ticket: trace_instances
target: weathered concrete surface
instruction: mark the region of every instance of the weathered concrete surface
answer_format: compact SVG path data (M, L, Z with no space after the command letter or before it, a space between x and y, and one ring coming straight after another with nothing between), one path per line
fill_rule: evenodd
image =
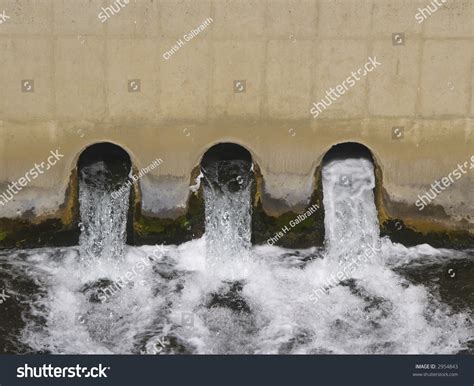
M429 1L310 0L294 1L161 1L133 0L103 24L97 15L113 1L0 0L0 9L10 17L0 25L0 193L57 148L64 156L59 163L23 188L11 201L0 207L0 218L27 218L39 222L47 218L67 218L67 188L80 153L89 145L106 140L121 146L130 154L135 168L142 169L159 157L165 162L140 180L142 212L148 216L175 217L185 214L192 172L207 149L218 142L235 142L248 148L262 172L262 206L270 216L306 208L315 188L314 173L326 151L334 144L350 141L362 143L371 150L382 172L384 218L399 219L422 231L459 229L474 233L473 173L471 169L432 201L440 207L419 211L415 204L418 196L474 154L473 115L473 3L468 0L450 0L420 25L415 18L418 7L426 7ZM309 112L312 102L322 99L330 86L334 88L371 57L375 56L382 64L314 119ZM209 17L214 21L167 60L161 55ZM141 92L128 92L128 80L140 78ZM392 46L392 33L405 33L405 45ZM34 79L34 92L21 92L21 80ZM234 93L234 80L246 80L246 92ZM393 138L392 127L404 127L403 139Z

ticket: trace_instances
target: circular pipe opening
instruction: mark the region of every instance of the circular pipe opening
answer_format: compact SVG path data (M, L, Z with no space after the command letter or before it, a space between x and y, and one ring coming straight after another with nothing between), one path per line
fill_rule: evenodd
M323 165L335 160L343 160L349 158L363 158L369 160L374 164L374 160L371 151L365 146L361 144L352 142L347 142L332 146L324 156L322 162Z
M232 143L220 143L207 150L202 159L201 164L201 170L205 177L205 181L209 186L217 188L221 190L228 190L231 192L235 192L246 186L252 179L253 173L251 173L252 163L252 157L249 151L242 146Z
M213 146L206 151L203 157L201 162L201 166L206 167L213 163L220 161L227 161L238 160L248 162L250 165L252 162L252 157L249 151L242 146L232 143L221 143Z
M92 145L85 149L81 154L78 160L78 169L80 177L87 185L105 187L115 189L125 182L130 172L132 164L128 153L122 148L114 144L105 142Z

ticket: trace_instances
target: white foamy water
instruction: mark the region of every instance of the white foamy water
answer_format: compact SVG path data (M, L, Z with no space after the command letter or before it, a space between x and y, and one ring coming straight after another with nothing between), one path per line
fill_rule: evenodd
M100 261L107 259L115 260L123 257L126 235L127 213L128 213L130 188L116 197L112 195L108 183L111 176L103 162L98 162L82 169L79 184L79 196L81 225L81 233L79 242L82 260L90 262L91 260Z
M346 263L351 257L363 254L365 250L369 248L380 249L379 229L373 191L375 187L375 180L372 162L366 159L346 159L333 161L324 166L322 173L323 183L323 200L325 212L325 223L327 258L342 264Z
M431 294L432 290L411 284L388 268L371 266L357 273L353 285L336 285L316 303L310 299L311 291L331 272L318 250L294 251L265 246L252 248L253 264L240 289L226 301L232 282L224 282L206 271L205 239L200 239L178 246L167 247L165 255L153 261L146 257L153 255L155 247L129 248L122 262L88 266L78 263L77 248L28 252L27 265L31 267L29 274L42 289L30 299L33 308L25 312L26 324L21 333L21 340L33 350L57 353L149 353L154 343L164 339L171 343L159 352L170 353L448 353L455 353L465 348L472 335L468 313L455 313ZM84 286L105 278L112 279L130 272L142 261L149 261L144 270L136 273L131 282L104 302L90 302L92 291L84 290ZM303 261L311 257L315 259L307 264Z
M206 182L204 186L205 214L206 265L208 270L223 279L225 278L235 280L246 276L250 256L249 252L251 247L251 182L249 178L248 165L240 161L226 161L216 164L206 172ZM222 178L223 171L228 173ZM227 172L230 167L233 173ZM219 178L224 181L218 182Z
M19 340L31 350L58 353L205 353L222 354L291 353L295 354L316 353L455 353L466 349L473 336L470 310L456 311L440 300L437 286L414 285L392 269L418 264L428 272L433 262L461 260L473 264L473 252L437 250L426 245L407 248L379 238L372 193L373 183L372 166L363 160L345 160L328 164L323 171L328 247L295 250L266 246L244 248L249 258L238 260L234 251L218 245L219 236L226 243L242 236L232 228L224 235L216 228L215 249L224 251L220 263L225 266L235 257L245 275L219 275L205 262L209 257L209 236L180 245L161 248L155 246L125 247L123 259L104 261L86 265L80 262L80 248L48 249L0 253L0 263L9 263L8 272L25 272L38 288L29 295L24 294L22 318L25 322ZM378 245L366 264L357 264L356 270L347 270L345 279L327 284L327 279L366 251L358 247L362 242ZM105 289L127 275L131 278L122 288L115 291L102 302L98 299ZM225 215L225 207L238 204L232 200L208 207L208 215ZM353 183L348 185L339 177L350 169ZM316 301L311 295L320 286L325 289ZM235 216L247 216L246 211L228 209Z

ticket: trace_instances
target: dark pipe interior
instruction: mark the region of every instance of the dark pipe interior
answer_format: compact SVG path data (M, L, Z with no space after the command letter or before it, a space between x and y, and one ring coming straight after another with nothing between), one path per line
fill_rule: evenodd
M78 167L81 169L86 166L89 166L94 163L102 161L108 164L121 163L127 165L130 169L131 165L131 161L129 156L125 150L118 146L114 144L104 142L106 143L98 143L90 146L83 151L79 158L78 163Z
M252 162L252 158L250 152L243 147L239 145L232 143L221 143L211 147L211 148L207 150L203 157L201 164L204 168L217 161L225 161L238 160L245 161L251 164Z
M87 184L100 185L106 184L110 188L115 189L127 179L131 168L131 159L125 150L115 144L109 143L97 143L85 149L78 159L78 168L81 177L85 180ZM104 166L94 171L90 170L95 165L99 165ZM84 171L88 171L85 173L80 173Z
M205 182L221 190L227 188L230 192L235 192L239 190L250 182L252 178L250 171L252 164L252 158L250 152L243 147L239 145L231 143L221 143L210 148L204 155L201 162L201 169L206 177Z
M364 158L370 160L373 164L373 159L371 151L365 146L358 143L348 142L332 146L330 150L327 152L323 158L322 163L325 164L331 161L337 160L341 160L349 158Z

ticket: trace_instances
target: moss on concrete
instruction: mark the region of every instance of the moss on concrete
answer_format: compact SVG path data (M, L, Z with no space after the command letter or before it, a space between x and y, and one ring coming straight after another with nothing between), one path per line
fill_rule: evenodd
M0 241L2 241L7 237L8 233L5 231L0 231Z
M73 227L65 226L60 219L49 219L37 224L32 223L28 220L0 218L0 248L4 249L15 248L25 249L52 246L69 246L78 244L79 230Z
M275 244L290 248L304 248L322 245L324 238L324 212L322 208L322 193L321 172L319 168L316 173L316 188L307 208L315 204L320 208L315 213L291 228L290 221L297 219L298 213L289 211L277 217L268 215L265 211L262 204L263 178L256 164L252 192L252 244L264 244L270 237L274 237L276 233L286 226L292 229ZM203 185L196 193L190 194L186 210L186 214L173 219L147 216L141 213L140 202L140 194L138 187L134 189L132 204L134 208L133 227L133 244L139 245L148 244L177 244L201 237L205 230L205 211L203 193ZM191 181L194 181L199 172L199 167L193 170Z
M256 179L253 208L252 223L252 242L255 244L263 244L272 238L286 226L291 230L285 233L274 245L290 248L306 248L314 246L321 246L324 241L324 212L322 200L322 189L321 168L317 168L315 176L315 189L308 205L305 210L316 204L318 207L317 211L293 227L290 227L290 221L295 220L299 214L291 210L278 216L271 216L266 213L263 207L262 202L263 178L257 167L256 170Z
M408 246L427 243L434 247L457 248L456 249L474 247L474 234L464 229L455 229L446 222L433 219L450 219L442 207L430 205L425 208L425 217L421 217L415 207L410 207L406 204L392 202L383 187L383 176L380 166L375 162L376 189L374 193L381 235L390 237L392 241ZM255 165L255 178L252 193L252 244L264 244L285 226L291 229L274 244L289 248L304 248L324 245L324 212L321 167L317 168L315 175L315 188L309 204L305 210L316 204L319 208L313 215L291 228L289 223L297 218L298 213L289 211L279 216L272 216L267 213L262 205L263 189L263 177ZM78 245L80 231L78 227L79 217L78 183L77 170L73 170L71 176L64 203L59 209L55 217L34 222L24 218L9 219L0 217L0 248L30 248L50 246L63 246ZM141 211L141 196L138 184L134 184L130 200L129 219L127 229L127 241L130 245L178 244L203 236L205 229L205 211L202 185L197 192L190 194L185 213L177 218L162 218L148 216ZM192 182L197 177L199 170L198 166L192 173Z
M201 237L204 233L204 210L202 197L194 193L190 195L188 203L187 214L174 218L164 218L152 217L141 214L137 211L133 224L133 240L135 245L170 244L177 244Z
M474 235L465 230L428 230L425 224L415 221L406 220L407 223L400 219L388 219L381 224L381 236L389 236L392 241L408 246L412 246L420 244L427 243L436 248L447 248L462 249L474 246ZM433 226L430 223L429 227Z
M202 187L196 192L190 194L187 204L186 213L176 218L164 218L148 216L142 213L141 206L141 196L139 186L135 184L131 197L131 207L133 208L132 219L133 226L128 240L135 245L172 244L177 244L201 237L204 233L204 225L205 219L203 194ZM192 173L191 180L194 181L197 177L199 173L199 168L195 168Z
M50 218L40 219L12 218L0 218L0 249L19 248L25 249L30 248L61 246L70 246L78 244L80 231L77 225L79 212L77 171L73 170L71 174L70 181L66 192L64 204L60 206L57 213Z
M426 243L437 248L447 248L460 249L469 248L474 246L474 234L464 229L456 229L448 224L449 217L441 206L429 204L424 210L425 218L421 217L417 208L403 203L395 203L391 201L389 196L383 187L383 175L381 169L377 163L375 163L375 174L376 180L375 199L380 227L380 232L381 236L387 236L394 242L400 243L406 246L412 246Z
M79 190L78 173L76 168L71 172L70 181L67 188L65 196L65 200L64 204L60 206L61 218L62 223L67 226L71 226L79 222Z

